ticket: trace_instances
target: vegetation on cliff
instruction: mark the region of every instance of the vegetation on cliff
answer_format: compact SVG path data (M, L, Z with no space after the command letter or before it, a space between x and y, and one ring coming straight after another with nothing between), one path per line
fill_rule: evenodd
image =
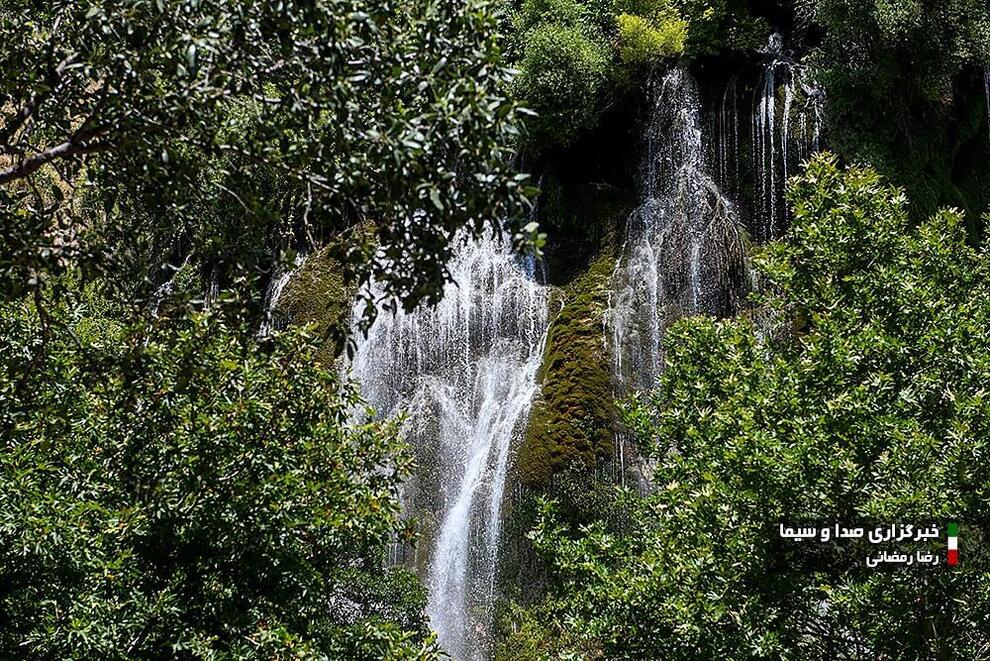
M657 391L630 404L624 417L655 464L654 493L644 498L615 488L614 507L628 516L574 527L548 502L532 538L551 569L545 600L518 615L519 635L538 638L515 643L519 649L570 650L579 656L658 658L783 658L826 659L867 653L874 658L960 658L990 645L985 623L990 614L990 583L982 566L990 559L979 523L987 509L990 357L990 244L970 247L961 213L943 210L912 230L905 196L867 168L838 169L834 156L818 157L790 191L794 225L758 264L771 287L761 304L802 331L769 340L748 320L682 320L667 337L669 363ZM796 549L779 536L778 521L964 521L968 562L964 568L879 571L863 565L871 545L816 544Z
M912 217L917 223L934 213L942 205L950 204L966 210L972 233L980 216L990 204L990 137L984 131L987 108L980 97L982 70L990 67L990 5L980 0L941 0L934 2L852 2L848 0L827 0L800 6L798 18L823 30L821 45L810 54L828 93L829 141L848 161L868 163L906 190L912 202Z
M539 150L571 143L597 123L601 113L615 98L634 90L633 75L639 67L652 66L674 56L752 50L765 41L770 29L765 21L753 16L743 3L723 0L715 4L693 0L505 0L510 28L510 53L519 64L520 74L513 84L513 94L534 113L527 125L526 146Z
M547 246L546 264L555 292L537 398L516 456L504 531L499 629L492 648L499 658L966 658L989 651L990 584L982 523L990 503L990 249L985 239L990 195L990 9L985 0L823 0L812 2L721 0L216 0L0 0L0 516L0 656L7 658L438 658L425 613L426 591L412 572L391 565L389 545L412 534L399 515L399 489L414 467L395 423L356 420L366 404L336 370L358 286L375 278L393 309L437 302L459 237L501 229L522 250ZM818 157L790 189L792 228L757 259L761 295L739 320L685 319L666 337L666 369L658 389L617 408L604 329L618 238L634 195L646 82L671 65L696 73L705 112L745 97L777 62L816 84L770 91L767 106L784 112L824 90L830 156ZM858 546L785 549L773 525L788 520L963 522L967 563L954 572L867 572ZM614 442L618 425L632 430L652 473L647 494L614 487ZM743 172L727 194L742 216L758 214L756 174ZM274 304L265 295L298 253L308 254ZM735 135L735 169L765 158ZM533 220L534 173L543 184Z
M540 376L541 389L530 415L530 421L516 460L519 478L525 485L537 487L548 485L554 475L574 466L589 470L611 459L614 442L616 412L612 397L611 366L603 349L602 331L607 310L607 294L615 259L607 250L595 258L588 271L567 286L557 300L561 310L551 321L547 337L545 354Z
M557 474L572 469L591 471L612 460L617 413L614 402L610 360L602 342L612 275L615 265L615 233L628 210L622 194L609 186L584 186L579 190L563 186L552 177L545 183L550 196L542 199L541 216L545 226L559 232L572 234L568 243L569 264L564 265L558 257L549 265L570 274L551 300L551 319L546 339L542 366L538 376L540 392L531 410L530 420L516 458L517 475L524 485L538 492L548 488Z
M300 266L291 273L273 310L274 315L283 315L289 324L306 327L323 342L319 354L322 364L330 366L335 358L340 355L349 330L353 305L356 294L356 287L348 285L345 278L345 269L338 259L333 258L334 246L330 246L305 259Z

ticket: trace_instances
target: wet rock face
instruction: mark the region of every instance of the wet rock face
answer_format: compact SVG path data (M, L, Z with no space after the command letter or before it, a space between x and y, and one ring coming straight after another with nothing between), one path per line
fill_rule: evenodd
M644 137L645 148L639 183L642 199L627 221L626 239L612 283L614 294L610 318L611 344L616 379L622 390L652 388L663 367L662 337L672 322L690 314L730 315L740 297L745 265L744 231L733 201L719 188L712 173L719 171L706 156L708 150L697 85L685 68L675 68L651 84L652 113Z
M749 86L730 81L713 101L704 99L687 68L672 68L649 82L645 113L635 127L639 132L640 166L628 166L625 174L592 168L586 175L557 163L557 181L546 178L542 214L551 217L546 228L558 231L548 263L567 263L567 275L558 273L552 295L534 262L520 259L494 237L464 247L450 265L454 280L437 306L399 314L382 313L366 338L361 338L351 365L368 401L383 415L407 412L406 437L415 449L418 468L403 497L407 512L421 522L424 535L413 557L395 558L416 567L431 593L427 612L445 650L459 660L487 657L496 592L496 576L507 491L517 492L512 506L524 514L534 494L552 492L556 481L579 472L602 484L622 482L645 489L649 467L639 464L620 432L615 400L634 390L652 388L664 366L662 339L672 322L692 314L726 316L737 313L747 290L746 257L748 242L781 231L785 219L775 216L782 179L799 152L794 143L802 102L792 67L770 52L766 66ZM762 119L750 123L749 108ZM527 562L524 549L514 554Z
M612 460L617 412L614 404L610 364L603 342L603 331L608 304L609 284L615 261L612 249L605 247L584 273L563 288L555 299L540 376L540 391L531 414L525 437L517 455L516 474L524 486L539 491L545 489L557 474L569 469L597 470Z

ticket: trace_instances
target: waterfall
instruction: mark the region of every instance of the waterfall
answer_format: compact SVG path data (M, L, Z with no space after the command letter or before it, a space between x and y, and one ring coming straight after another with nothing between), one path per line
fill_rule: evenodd
M351 366L367 400L384 416L407 411L405 434L417 453L417 474L404 493L404 506L422 520L427 529L423 543L430 560L423 568L429 593L427 612L445 650L458 660L484 658L492 611L496 559L501 523L501 507L511 451L524 424L537 387L536 378L547 328L548 290L538 282L535 260L515 256L508 241L489 236L463 247L449 265L454 282L446 287L441 303L409 313L381 314L366 337L360 338Z
M210 308L219 298L220 291L219 276L219 268L213 265L210 270L206 282L203 298L205 307Z
M723 91L716 111L713 118L714 156L717 167L717 184L724 190L736 189L739 182L739 155L740 147L737 81L734 77Z
M782 37L775 33L761 51L766 57L759 83L755 89L753 105L752 150L756 188L756 204L759 223L754 229L755 237L764 241L778 238L783 231L786 212L783 193L788 177L795 174L797 165L821 147L824 106L824 94L805 67L784 55Z
M671 323L684 316L694 314L724 315L733 312L741 285L745 256L738 215L732 202L721 191L714 178L712 165L705 160L705 138L702 131L701 106L697 85L685 68L675 68L651 86L651 116L644 135L645 153L639 176L641 203L628 219L626 241L614 275L611 318L613 354L616 377L624 388L648 389L654 384L663 366L661 338Z
M283 291L289 281L299 270L306 258L305 253L298 253L294 259L293 268L283 272L280 264L276 263L268 285L264 301L264 309L263 318L258 331L258 336L263 338L270 336L275 327L275 312Z
M180 266L174 267L168 264L163 265L163 267L172 270L171 276L164 282L156 288L151 297L151 315L157 317L159 315L161 304L173 293L176 280L181 272L187 267L193 254L188 253Z

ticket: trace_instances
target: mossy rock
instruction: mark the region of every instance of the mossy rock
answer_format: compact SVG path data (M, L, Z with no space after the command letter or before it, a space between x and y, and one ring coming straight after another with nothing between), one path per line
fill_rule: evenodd
M354 287L345 281L343 265L331 255L332 247L327 247L309 256L287 282L275 310L276 314L283 316L291 323L311 326L315 332L324 339L324 345L317 357L328 365L340 354L346 339L352 306L356 292Z
M575 466L590 469L612 457L617 414L613 397L610 365L603 343L603 323L607 308L608 287L615 261L611 249L604 249L592 262L589 269L563 289L560 296L561 310L550 324L541 373L541 395L534 404L526 434L517 456L517 472L522 484L531 487L545 487L556 473Z

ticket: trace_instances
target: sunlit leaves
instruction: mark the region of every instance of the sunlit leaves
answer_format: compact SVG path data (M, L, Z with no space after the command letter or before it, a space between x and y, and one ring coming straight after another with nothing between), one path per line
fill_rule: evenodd
M917 228L910 227L905 196L867 168L838 169L834 156L819 156L790 190L794 225L758 262L768 287L755 314L736 320L688 319L675 326L666 339L668 362L659 390L628 405L625 418L652 461L654 492L646 498L619 492L615 505L630 512L631 527L611 529L604 522L576 529L560 524L560 513L546 506L532 539L551 565L554 584L534 615L605 650L605 656L644 658L952 658L987 648L990 607L985 523L990 500L990 397L990 247L970 247L959 212L942 211ZM799 553L785 550L774 525L780 521L913 523L959 521L967 525L969 563L960 570L867 570L849 547L813 543Z
M516 111L504 93L511 73L503 67L491 7L475 1L195 2L187 0L92 0L76 3L5 3L0 10L3 124L0 128L0 177L11 189L0 202L5 228L0 284L12 295L22 291L35 273L41 281L62 271L37 249L56 222L88 227L98 220L102 234L86 237L89 250L71 255L85 271L106 264L108 253L132 277L193 254L204 267L220 266L228 281L279 251L336 237L362 222L376 228L372 248L360 252L371 260L345 264L354 280L373 276L409 307L440 292L454 236L464 228L476 236L492 223L514 227L524 216L524 185L511 170ZM73 187L80 205L52 204L52 186L43 171ZM112 251L94 250L111 241Z
M429 658L436 653L423 616L425 592L406 570L386 567L385 552L399 529L397 489L410 469L410 458L392 423L361 423L350 417L363 406L354 385L343 383L337 373L316 366L314 345L304 332L288 332L268 343L258 343L248 328L228 324L215 315L197 315L168 324L117 326L103 339L96 333L114 324L92 308L59 312L58 324L37 341L39 321L28 306L3 306L3 378L0 382L0 585L0 656L23 658L282 658L299 655L306 658Z

